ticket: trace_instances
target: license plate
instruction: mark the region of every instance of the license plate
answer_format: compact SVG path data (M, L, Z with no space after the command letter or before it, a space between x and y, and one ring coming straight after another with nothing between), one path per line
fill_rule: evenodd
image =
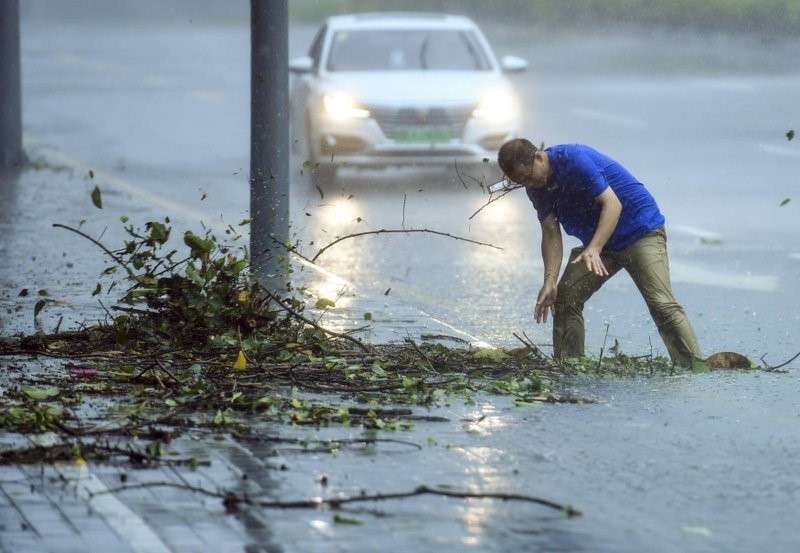
M394 138L396 142L411 143L438 143L450 141L451 137L449 129L445 127L414 126L408 127L399 127L394 129Z

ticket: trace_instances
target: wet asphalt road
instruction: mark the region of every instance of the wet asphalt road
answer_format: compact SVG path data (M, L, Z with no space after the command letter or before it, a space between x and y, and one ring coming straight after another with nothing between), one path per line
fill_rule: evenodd
M433 500L354 513L367 522L362 528L331 524L330 513L255 514L237 530L254 538L266 526L277 551L397 551L646 551L796 551L798 542L793 529L800 502L796 466L800 387L795 364L788 374L719 374L674 378L575 382L575 391L606 401L603 405L515 408L491 397L473 405L442 407L453 421L443 426L421 424L404 438L428 445L420 454L380 449L372 455L344 452L333 463L329 456L288 456L277 494L290 497L373 489L390 483L404 489L421 483L461 485L542 495L574 504L586 514L570 521L516 505L457 504ZM531 57L533 70L519 82L529 109L524 126L535 142L587 142L620 159L653 190L667 216L676 292L691 316L706 352L733 349L775 365L800 351L800 300L795 292L800 266L797 171L800 149L783 135L799 123L796 100L800 84L796 59L781 46L713 37L655 36L592 39L553 35L525 46L497 32L498 51ZM23 25L24 126L29 150L64 170L58 179L68 188L62 196L3 188L2 211L36 204L23 234L5 225L0 253L6 267L3 304L12 303L19 287L54 289L53 276L63 285L55 297L94 286L94 276L103 266L84 244L62 233L47 232L48 242L31 231L37 220L71 224L113 240L115 217L164 212L177 222L194 225L198 215L211 225L247 216L247 29L238 28L71 28ZM465 190L447 173L354 174L320 198L300 174L301 160L293 160L298 172L292 183L294 230L311 253L330 236L374 228L430 228L496 244L502 251L432 237L372 238L347 244L322 258L322 265L366 291L395 297L476 337L497 344L514 344L512 333L522 330L542 344L548 342L547 329L533 326L528 313L541 272L536 224L525 200L512 194L469 220L487 198L477 189ZM626 276L615 278L586 308L591 350L615 339L631 354L664 351L641 302ZM100 215L89 206L87 166L117 184L107 187L107 212ZM3 330L30 330L30 315L3 311ZM296 54L310 39L310 29L295 29L290 42ZM282 434L304 436L343 432L284 429ZM96 306L92 300L66 309L76 317ZM322 279L317 286L330 295L337 288ZM332 486L322 491L318 475L325 472ZM35 187L36 174L20 181Z
M538 143L585 142L619 159L653 191L667 217L675 291L691 316L705 352L734 349L757 359L766 353L773 362L797 353L793 329L800 328L800 296L792 292L799 273L797 198L781 208L783 200L795 198L800 148L784 136L796 120L797 62L783 46L711 37L664 36L576 41L572 36L543 37L545 44L505 44L508 35L498 33L499 53L517 52L532 60L532 70L517 79L527 110L524 132ZM189 221L199 217L212 223L237 222L248 214L248 92L247 31L240 28L207 29L190 26L179 29L143 30L136 27L28 29L24 36L25 133L30 143L51 146L80 163L104 171L155 197L145 200ZM450 170L442 172L343 173L342 181L327 188L322 199L302 174L302 154L292 159L292 233L309 257L335 236L383 228L431 229L497 245L502 251L428 235L368 237L346 243L320 258L320 264L362 288L395 294L481 339L500 344L514 343L513 332L525 331L542 345L549 341L549 328L533 324L530 314L542 271L538 248L539 232L530 206L518 191L471 218L488 198L477 187L465 190ZM610 282L587 307L588 347L596 354L605 341L617 340L629 354L665 353L655 330L629 279L624 274ZM298 28L290 36L291 55L302 53L311 39L312 28Z

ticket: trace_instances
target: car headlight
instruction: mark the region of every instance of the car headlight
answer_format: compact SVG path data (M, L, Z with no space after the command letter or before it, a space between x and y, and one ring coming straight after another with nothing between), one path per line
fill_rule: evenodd
M498 122L512 120L518 117L518 109L517 100L512 93L505 91L495 91L486 95L481 101L473 112L473 117Z
M363 119L369 117L370 114L368 110L362 108L350 95L340 92L325 94L323 98L323 103L326 113L333 118L342 120L354 118Z

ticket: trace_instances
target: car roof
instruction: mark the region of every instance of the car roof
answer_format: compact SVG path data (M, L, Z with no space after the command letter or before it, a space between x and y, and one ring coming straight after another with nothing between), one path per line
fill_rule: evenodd
M476 24L469 18L464 16L430 12L366 12L360 13L330 16L327 20L328 28L333 29L345 28L350 29L411 28L434 28L455 29L476 28Z

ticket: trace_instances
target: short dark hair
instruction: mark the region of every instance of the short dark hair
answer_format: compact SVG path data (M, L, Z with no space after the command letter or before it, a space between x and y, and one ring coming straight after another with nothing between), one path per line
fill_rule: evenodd
M501 147L498 153L498 165L505 174L510 174L519 163L529 166L533 163L534 155L539 149L528 140L523 138L515 138L504 143Z

